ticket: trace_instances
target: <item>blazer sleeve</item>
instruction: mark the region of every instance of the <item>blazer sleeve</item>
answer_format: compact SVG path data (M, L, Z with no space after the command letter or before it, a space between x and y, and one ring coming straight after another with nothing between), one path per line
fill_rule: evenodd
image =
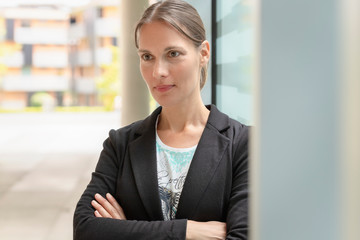
M133 240L140 239L185 239L187 219L167 221L148 221L122 220L106 218L97 218L94 214L95 209L91 205L91 201L94 200L94 195L98 193L104 196L107 192L115 196L116 184L118 171L121 166L121 155L124 155L119 151L125 151L123 146L116 141L120 141L121 135L114 130L111 130L108 137L104 142L102 151L97 165L90 182L81 197L75 209L73 225L73 240L92 240L99 239L103 240L118 239L129 239Z
M233 156L233 161L232 172L233 176L232 181L232 186L230 199L228 207L227 218L227 238L225 239L231 240L236 239L247 240L248 228L248 141L249 127L242 125L240 132L236 138L233 144L233 149L235 149Z

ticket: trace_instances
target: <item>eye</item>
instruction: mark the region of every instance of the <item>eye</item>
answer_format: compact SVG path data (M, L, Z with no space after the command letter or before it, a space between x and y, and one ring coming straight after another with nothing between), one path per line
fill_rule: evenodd
M141 56L141 57L144 61L148 61L152 59L152 56L150 54L146 53Z
M180 56L180 53L177 51L170 51L169 54L170 57L173 58Z

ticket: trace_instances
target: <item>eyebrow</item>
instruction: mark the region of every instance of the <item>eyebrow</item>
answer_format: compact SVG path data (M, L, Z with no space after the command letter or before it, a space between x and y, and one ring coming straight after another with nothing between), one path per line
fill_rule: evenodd
M177 49L185 52L185 49L181 47L177 46L170 46L164 49L166 50L163 51L167 51Z
M150 52L150 51L143 49L138 49L139 54L140 53L142 53L147 52L145 53L149 52Z
M169 46L170 47L166 47L164 50L165 52L171 50L177 49L181 51L185 52L187 51L183 48L178 46ZM151 51L144 49L139 49L138 52L141 53L150 53Z

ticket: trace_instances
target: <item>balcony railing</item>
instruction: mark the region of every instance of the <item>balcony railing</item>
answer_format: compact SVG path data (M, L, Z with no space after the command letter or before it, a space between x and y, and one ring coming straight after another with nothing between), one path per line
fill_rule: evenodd
M89 49L87 50L82 50L77 53L77 58L75 62L75 65L80 66L91 66L93 61L93 59L91 51Z
M96 61L97 65L110 64L112 61L112 54L111 49L107 48L98 48L96 51Z
M8 75L3 78L3 82L2 87L4 91L23 91L27 92L46 91L65 91L69 89L69 78L65 76L41 75Z
M100 66L104 64L110 64L112 61L112 53L111 49L107 48L97 48L96 51L95 62L97 66ZM77 66L92 66L93 64L92 60L93 62L92 51L88 50L83 50L78 52L77 54L77 58L75 61L71 60L70 61L74 63Z
M9 55L4 56L0 58L0 63L6 65L7 67L20 68L23 66L24 62L24 57L23 52L19 51L15 52L14 52Z
M94 80L89 78L79 78L75 80L76 91L77 93L86 94L90 94L95 93L96 89L96 86Z
M118 31L119 33L120 24L120 20L119 20L115 18L100 18L96 20L95 25L95 30L96 36L103 37L117 37Z
M72 24L69 29L69 40L76 41L80 39L85 37L86 35L85 27L84 24L80 23L76 24Z
M61 44L63 45L68 43L68 32L66 28L42 28L36 27L38 28L18 27L20 28L16 28L14 32L14 36L15 42L22 44Z
M67 52L63 51L62 52L58 51L46 52L40 51L38 52L34 52L33 55L33 65L36 67L43 67L43 68L47 67L60 68L64 68L68 66L68 56Z

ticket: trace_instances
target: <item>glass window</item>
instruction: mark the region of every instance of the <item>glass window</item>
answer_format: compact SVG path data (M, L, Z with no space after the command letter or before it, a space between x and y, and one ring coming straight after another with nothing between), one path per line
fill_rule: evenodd
M14 41L14 19L6 19L6 40L10 41Z
M216 41L216 106L233 118L238 120L243 123L248 124L252 123L252 76L253 36L254 25L251 21L252 8L249 0L229 0L225 1L216 1L216 27Z
M27 66L31 66L32 64L33 47L33 45L29 44L23 44L22 49L22 50L24 57L24 65Z

